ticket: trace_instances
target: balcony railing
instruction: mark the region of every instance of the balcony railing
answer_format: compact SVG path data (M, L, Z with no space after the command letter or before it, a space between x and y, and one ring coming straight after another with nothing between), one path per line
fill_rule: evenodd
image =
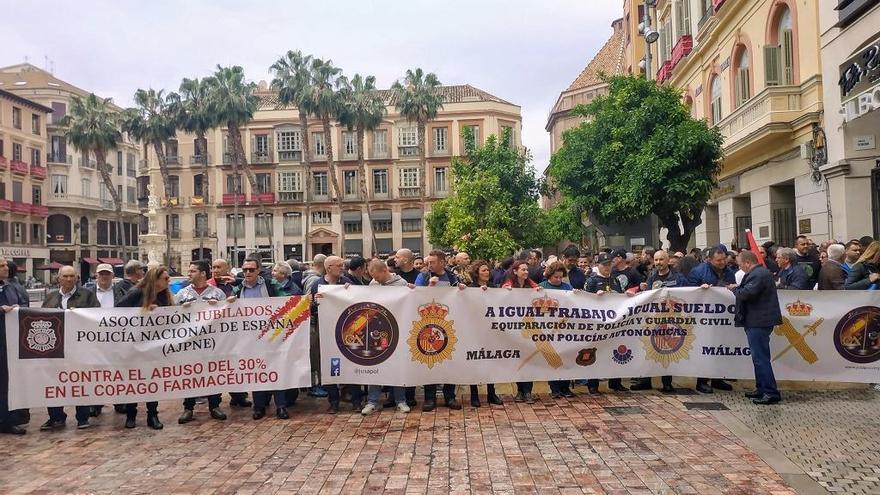
M191 155L189 163L192 165L197 165L195 164L201 165L203 164L203 160L207 159L207 163L210 164L211 162L211 154L205 155Z
M163 207L167 207L170 206L175 207L180 205L179 197L175 196L171 196L173 197L163 198L161 203Z
M401 157L411 157L418 156L418 146L408 146L406 147L398 147L398 155Z
M660 67L657 73L657 83L661 84L670 77L672 73L672 69L673 65L671 60L666 60Z
M115 210L115 206L113 200L109 199L105 199L101 200L101 207L105 210Z
M234 157L233 153L229 152L224 152L223 157L223 164L226 165L230 165L234 163Z
M691 35L682 35L672 50L672 69L686 56L691 53L693 46L693 39Z
M47 163L55 163L73 165L73 159L72 155L67 154L55 153L48 153L47 156Z
M255 152L251 154L251 158L250 163L272 163L272 155L268 152Z
M44 167L37 165L33 165L30 167L30 171L33 178L38 179L45 179L47 175L47 171L46 167Z
M23 214L28 215L31 211L30 205L26 203L17 201L12 201L12 205L11 209L12 213Z
M343 201L355 201L360 200L361 196L359 192L353 192L355 193L348 194L344 194L343 197Z
M292 161L294 162L298 162L302 160L302 152L299 150L289 150L287 151L278 151L278 160L282 162L288 162Z
M286 192L278 192L278 202L286 203L293 202L302 202L304 197L304 193L300 191L292 192L284 191Z
M79 162L79 166L84 168L95 169L97 165L97 161L94 159L89 158L87 159L86 157L80 156Z
M419 197L421 192L419 187L399 187L398 192L398 196L401 198L415 198Z
M754 139L754 133L761 131L767 131L785 125L789 125L811 108L818 113L819 85L808 82L803 86L782 86L768 87L753 97L728 116L721 120L717 125L724 139L724 148L728 149L747 139ZM806 102L807 108L803 107Z
M275 201L275 197L274 193L270 192L264 192L251 195L251 199L253 203L273 204Z
M0 199L0 211L11 211L11 207L12 203L10 200L4 199Z
M180 164L180 157L175 155L170 155L172 156L166 156L165 159L166 166L172 167L179 166Z
M45 217L48 216L49 209L47 205L37 204L31 204L30 207L30 213L33 215Z
M244 205L246 202L246 197L244 194L224 193L222 196L222 204L227 205L234 205L236 202L240 205Z
M698 22L698 30L702 30L703 26L711 19L714 14L714 13L713 9L706 9L701 17Z
M11 171L15 174L27 175L29 172L29 167L27 163L17 160L11 160L10 167Z
M173 229L169 231L170 237L172 239L180 239L181 235L181 230L177 229Z

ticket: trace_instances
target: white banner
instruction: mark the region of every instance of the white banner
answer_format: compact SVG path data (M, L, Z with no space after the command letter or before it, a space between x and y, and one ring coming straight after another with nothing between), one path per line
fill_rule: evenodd
M674 376L754 379L753 365L744 330L733 326L734 296L726 289L681 288L649 291L632 296L551 290L424 288L321 286L319 313L322 367L324 382L407 386L437 383L468 384L563 379ZM778 291L784 322L773 330L770 345L776 379L854 382L880 382L880 291Z
M239 299L232 303L193 303L190 307L172 306L144 312L141 308L92 309L74 310L19 308L6 315L6 329L10 409L40 406L95 405L205 396L219 392L273 390L310 386L309 339L309 297Z

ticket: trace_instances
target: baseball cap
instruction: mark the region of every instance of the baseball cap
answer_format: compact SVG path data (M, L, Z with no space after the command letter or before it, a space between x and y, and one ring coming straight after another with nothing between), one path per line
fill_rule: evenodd
M622 249L614 249L610 254L610 258L612 259L616 257L620 257L624 259L624 261L627 257L627 253L626 250Z
M597 263L602 264L608 263L612 262L612 256L607 253L602 252L598 255L597 259Z
M104 271L108 272L113 273L113 269L112 265L106 263L102 263L97 266L96 273L104 272Z

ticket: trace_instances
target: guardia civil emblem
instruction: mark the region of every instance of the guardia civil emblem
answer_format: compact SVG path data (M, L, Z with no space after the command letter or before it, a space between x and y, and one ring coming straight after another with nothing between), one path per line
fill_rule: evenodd
M413 361L421 362L431 368L435 365L451 358L457 342L453 324L455 322L446 319L450 309L446 306L433 301L417 308L421 319L412 323L412 327L408 341Z
M28 331L27 340L28 348L36 352L45 353L55 349L57 338L53 328L51 322L42 320L32 321Z
M673 363L687 359L695 341L695 336L690 318L685 317L680 313L674 312L675 304L680 301L669 297L659 303L665 310L649 315L651 323L644 326L649 331L639 339L645 349L647 359L657 362L666 368Z

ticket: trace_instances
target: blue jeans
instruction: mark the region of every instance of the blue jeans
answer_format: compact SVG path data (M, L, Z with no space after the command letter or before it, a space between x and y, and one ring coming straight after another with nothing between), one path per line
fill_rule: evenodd
M368 390L368 396L367 401L372 404L378 406L383 386L379 385L369 385ZM392 394L392 396L396 404L401 404L406 402L404 387L398 387L390 387Z
M769 343L772 327L746 327L745 330L752 357L757 391L762 394L774 398L781 398L780 394L778 390L770 359L770 350Z

